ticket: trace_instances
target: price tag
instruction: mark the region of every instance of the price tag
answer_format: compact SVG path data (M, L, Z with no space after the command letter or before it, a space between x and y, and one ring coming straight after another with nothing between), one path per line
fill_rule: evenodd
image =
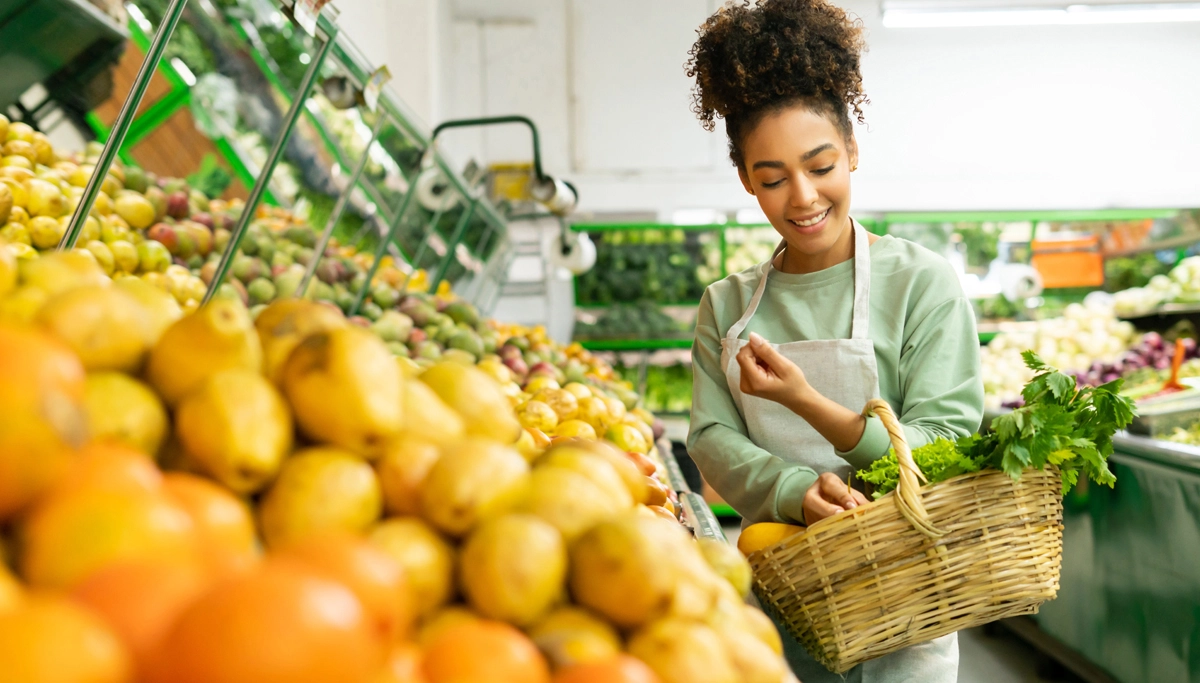
M686 516L692 527L694 535L698 538L709 538L719 540L725 540L724 533L715 517L702 497L692 492L686 492L680 495L680 500Z
M391 80L391 75L386 65L378 68L368 79L363 91L363 97L366 107L371 111L375 111L384 85Z
M318 22L318 18L324 6L328 4L331 0L296 0L293 6L293 16L298 25L310 36L315 36Z

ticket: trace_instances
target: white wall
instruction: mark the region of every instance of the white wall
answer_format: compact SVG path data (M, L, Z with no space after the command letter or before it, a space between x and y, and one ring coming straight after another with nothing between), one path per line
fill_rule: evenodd
M390 86L420 120L428 125L439 120L443 81L440 69L441 53L439 24L446 20L441 14L445 9L443 0L345 0L335 3L340 11L338 26L374 65L387 65L392 76Z
M968 29L885 29L880 25L876 0L841 0L865 20L870 48L864 63L868 126L858 130L862 158L854 189L858 211L1200 206L1200 77L1200 24ZM753 206L726 160L723 133L704 133L689 110L689 83L682 69L697 26L720 0L359 0L344 3L341 26L369 52L388 55L400 95L429 122L452 117L524 113L539 122L546 169L579 185L582 211L670 213L681 208L737 209ZM528 133L507 128L446 134L445 146L458 161L527 161Z

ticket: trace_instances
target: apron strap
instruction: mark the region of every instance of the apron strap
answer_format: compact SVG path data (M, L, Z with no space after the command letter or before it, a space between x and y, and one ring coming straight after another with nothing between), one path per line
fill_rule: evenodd
M869 242L867 231L855 220L851 218L854 244L854 293L851 334L851 339L868 339L870 308L870 265ZM741 318L728 329L725 339L732 349L758 308L764 293L769 274L773 269L773 261L786 247L786 241L781 240L770 259L759 265L760 277L757 288Z
M871 270L868 233L859 222L851 218L854 234L854 297L851 336L852 339L867 339L868 335L870 311L870 296Z
M729 346L734 344L746 327L756 311L764 294L769 274L773 267L773 260L786 248L786 242L781 240L770 259L759 265L760 274L759 283L745 311L739 320L728 329L726 336Z

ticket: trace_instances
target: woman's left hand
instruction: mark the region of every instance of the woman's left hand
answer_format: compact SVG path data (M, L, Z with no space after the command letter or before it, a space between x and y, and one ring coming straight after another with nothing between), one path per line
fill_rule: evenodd
M800 368L780 353L758 334L751 333L747 344L737 354L736 359L741 369L740 389L745 394L774 401L794 410L799 403L810 390L810 386Z

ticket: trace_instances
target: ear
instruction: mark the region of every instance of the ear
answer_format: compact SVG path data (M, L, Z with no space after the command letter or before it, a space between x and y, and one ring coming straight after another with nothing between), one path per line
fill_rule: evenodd
M738 168L738 175L747 193L753 196L755 193L750 180L743 166L739 165Z
M855 137L853 133L847 141L847 151L850 167L853 169L858 166L858 145Z

